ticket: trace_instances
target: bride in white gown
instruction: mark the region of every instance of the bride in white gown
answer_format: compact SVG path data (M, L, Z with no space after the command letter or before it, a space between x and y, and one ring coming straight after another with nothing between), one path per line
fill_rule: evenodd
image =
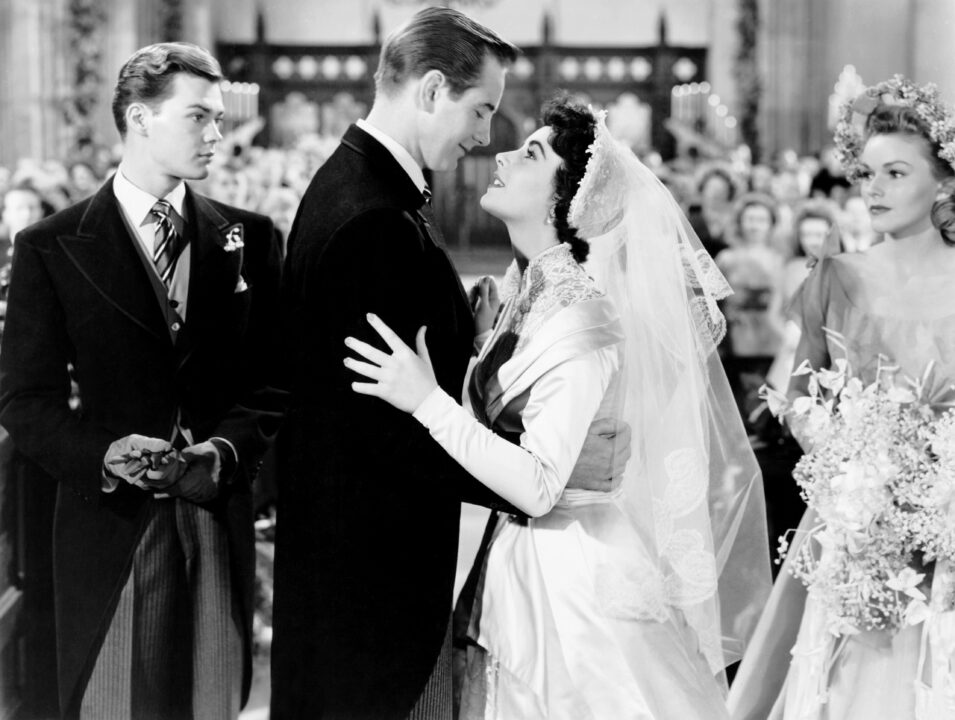
M416 354L374 316L369 320L391 349L391 354L351 339L345 343L365 360L348 358L345 365L375 382L355 382L355 391L379 396L418 419L444 448L475 477L526 515L500 515L482 565L469 636L473 642L461 718L705 720L726 719L724 667L738 659L768 592L770 579L761 480L715 350L725 327L715 301L730 291L666 189L633 154L612 139L602 118L566 101L547 107L543 125L518 150L498 155L498 172L481 205L506 223L517 258L506 275L501 314L472 374L469 392L475 418L435 385L422 330ZM610 494L564 489L594 417L622 418L633 430L633 453L619 488Z

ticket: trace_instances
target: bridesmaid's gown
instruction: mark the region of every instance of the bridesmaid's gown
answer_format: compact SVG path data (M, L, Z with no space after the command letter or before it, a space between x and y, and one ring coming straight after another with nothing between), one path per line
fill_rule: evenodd
M730 693L730 709L733 720L906 720L954 717L955 711L938 710L939 714L916 715L916 687L922 683L934 684L928 670L917 679L923 625L911 626L899 632L873 631L842 639L845 644L827 673L820 662L829 641L819 606L784 565ZM867 384L875 379L880 356L900 365L896 378L921 378L932 364L923 396L941 411L955 403L955 305L950 277L942 276L912 278L904 284L895 284L892 273L866 254L838 255L821 260L807 279L798 298L803 328L796 363L807 357L816 369L830 366L833 359L847 357L852 371ZM818 520L810 509L803 518L800 529L810 529ZM845 350L823 328L835 330L844 338Z

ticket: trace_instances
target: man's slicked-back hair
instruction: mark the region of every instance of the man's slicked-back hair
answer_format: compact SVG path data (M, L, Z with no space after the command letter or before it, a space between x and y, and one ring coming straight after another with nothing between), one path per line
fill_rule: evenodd
M131 104L139 102L150 105L161 102L170 94L170 84L177 73L187 73L216 83L224 78L219 63L207 50L189 43L171 42L150 45L135 52L121 68L112 100L112 112L116 126L121 136L125 137L127 130L125 116L126 110Z
M477 84L483 68L485 57L490 55L506 66L514 62L520 52L517 47L500 37L494 32L458 11L444 7L431 7L420 10L406 23L389 35L382 48L375 76L376 92L387 96L412 78L420 77L430 70L440 70L447 80L453 95L457 96Z

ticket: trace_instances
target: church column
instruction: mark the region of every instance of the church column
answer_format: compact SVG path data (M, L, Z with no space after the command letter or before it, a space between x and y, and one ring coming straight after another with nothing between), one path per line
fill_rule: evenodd
M766 160L771 160L777 151L787 148L794 148L801 152L806 151L809 144L807 114L813 105L808 86L810 7L804 0L763 0L759 10L763 19L759 42L759 67L763 68L760 134Z
M950 0L914 0L912 11L913 38L912 45L912 66L907 71L918 83L934 82L938 85L943 98L950 104L955 104L955 65L952 61L951 36L955 29L955 4Z
M738 0L712 0L709 11L710 36L707 57L707 74L713 88L734 116L739 117L738 106L738 95L734 70L734 60L738 45L738 35L736 26L738 18Z
M68 86L63 48L66 43L66 0L8 0L0 10L0 67L7 68L0 76L0 163L12 167L21 156L42 159L60 157L65 149L65 124L61 110L61 102Z
M100 144L114 147L120 140L111 114L112 91L115 85L120 68L132 52L140 46L154 40L143 41L141 23L143 3L124 0L102 0L106 8L106 19L100 35L103 39L101 56L99 66L100 84L96 107L93 112L91 119L95 141Z
M833 5L829 0L814 0L810 4L808 15L808 25L806 82L807 100L809 104L803 110L807 124L806 146L803 152L815 152L832 143L832 131L828 124L828 102L843 66L833 62L831 56L835 53L841 54L830 32L832 25L831 17Z
M187 3L184 9L183 26L183 35L182 39L200 45L215 54L215 37L213 28L212 7L210 0L194 0Z

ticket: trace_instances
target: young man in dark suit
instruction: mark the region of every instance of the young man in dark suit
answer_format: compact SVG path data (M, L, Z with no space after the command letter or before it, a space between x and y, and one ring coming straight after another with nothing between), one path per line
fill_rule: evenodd
M517 48L457 11L435 6L421 11L385 41L376 75L376 98L368 117L347 130L339 147L314 177L304 197L290 235L282 298L287 335L295 340L291 352L292 405L278 439L278 502L272 660L272 720L300 718L396 720L451 717L449 630L461 500L492 506L504 504L453 462L413 418L350 390L356 377L344 368L344 338L350 335L375 343L365 314L376 313L409 343L423 324L439 384L450 393L459 395L475 339L473 312L434 223L423 169L450 171L471 148L489 143L491 118L500 105L507 66L516 58ZM611 476L609 450L605 451L601 481Z
M220 66L204 49L171 42L139 49L121 69L113 100L113 114L125 147L119 170L94 196L19 233L0 363L0 419L34 475L52 477L58 484L53 542L58 674L62 715L71 718L193 718L230 720L236 717L249 688L254 552L250 479L265 448L280 399L268 386L281 269L280 244L269 219L200 197L183 182L205 178L219 140L223 108ZM79 391L79 410L70 410L71 370Z

